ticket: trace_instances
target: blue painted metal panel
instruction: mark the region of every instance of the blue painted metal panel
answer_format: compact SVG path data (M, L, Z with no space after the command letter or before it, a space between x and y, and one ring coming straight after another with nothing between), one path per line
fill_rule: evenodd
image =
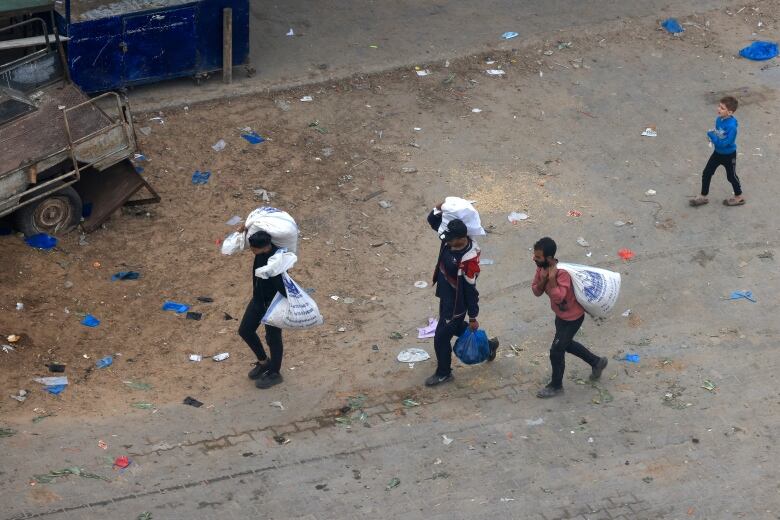
M192 6L146 14L128 16L124 17L124 42L126 46L123 80L127 85L141 81L148 82L177 75L192 73L196 65L196 8Z
M122 19L118 17L111 17L83 23L69 24L67 35L71 38L68 44L68 63L73 81L88 93L114 89L121 85L124 55L121 49L122 35Z
M222 8L232 8L233 22L233 65L247 64L249 55L249 25L250 13L248 0L205 0L200 2L198 14L198 53L199 57L198 70L204 72L222 70Z

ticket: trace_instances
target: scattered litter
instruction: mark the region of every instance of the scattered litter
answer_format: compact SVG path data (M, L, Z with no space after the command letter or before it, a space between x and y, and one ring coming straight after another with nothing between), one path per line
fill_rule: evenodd
M293 28L289 28L288 33L287 31L286 36L295 36L295 34Z
M627 354L621 359L623 360L632 363L639 363L640 361L640 355L636 354Z
M523 220L526 220L530 217L525 213L516 212L512 212L508 215L508 219L510 223L515 224Z
M84 478L89 478L109 481L109 479L105 477L92 473L86 471L82 468L78 467L72 467L59 470L53 470L46 474L34 475L33 479L35 483L44 484L48 484L54 481L56 478L63 477L70 475L77 475Z
M500 69L489 69L485 71L488 75L495 76L500 76L505 75L505 71Z
M567 212L567 216L577 218L582 216L582 212L581 212L577 210L570 210Z
M123 381L124 384L133 389L147 391L152 389L151 385L147 383L136 381Z
M435 331L438 325L438 319L434 318L429 318L427 326L422 328L418 328L418 339L422 339L431 338L435 336Z
M50 372L55 373L63 373L65 370L66 366L65 364L55 363L51 363L46 365Z
M622 227L626 225L626 222L625 222L621 220L617 220L612 224L616 227Z
M194 362L198 362L202 361L202 355L198 354L190 354L189 356L189 360Z
M756 303L757 301L753 296L751 291L733 291L728 299L731 300L735 300L744 299Z
M529 426L538 426L543 424L544 423L544 419L540 417L541 418L533 419L527 419L525 423Z
M206 303L213 303L214 301L214 299L210 297L204 296L199 296L196 298L199 302Z
M424 70L416 70L416 72L417 76L421 77L428 76L430 73L430 71L426 69L422 69Z
M576 241L580 246L585 247L589 247L589 243L582 237L579 237Z
M418 169L413 167L404 167L401 169L402 173L412 174L410 173L417 173Z
M500 500L502 502L506 502L515 501L515 499L513 498L502 497Z
M455 440L451 438L450 438L446 435L442 435L443 443L444 445L448 446Z
M39 233L25 238L25 242L31 247L42 250L49 250L53 248L57 245L57 240L56 238L45 233Z
M143 135L148 136L150 135L152 131L151 127L140 127L139 130Z
M479 265L493 265L495 264L495 260L486 258L480 258Z
M399 333L401 332L394 331L396 332L392 332L389 337L391 339L398 340L403 339L403 334Z
M4 353L9 353L15 350L15 349L13 346L5 344L3 344L2 347L1 347Z
M225 352L214 355L212 358L215 362L220 362L225 360L229 358L230 354L228 352Z
M265 189L260 188L258 189L253 190L253 192L255 196L260 198L265 202L269 202L270 198L273 193L274 192L269 192Z
M281 410L285 410L284 406L283 405L280 401L275 401L270 403L270 406L278 408Z
M430 355L424 350L419 348L409 348L403 350L398 354L397 359L399 362L406 363L410 363L421 362L430 359Z
M98 443L98 447L104 450L106 450L108 449L108 445L105 441L101 440L99 440Z
M481 113L482 111L482 109L478 108L474 108L470 111L473 113Z
M424 281L416 281L414 284L415 287L421 289L426 288L428 287L428 283Z
M624 317L628 317L630 316L632 312L631 309L629 309L622 313L623 318Z
M379 201L378 202L379 206L385 209L388 209L392 207L392 203L389 201L385 200L381 200Z
M650 189L645 192L646 197L647 196L652 196L656 195L657 192L655 190L651 189Z
M136 520L152 520L152 513L150 512L143 512L139 514Z
M653 137L657 137L657 132L655 128L656 127L646 127L646 129L642 132L641 136Z
M302 102L309 102L313 101L313 100L312 96L308 95L301 97L300 100Z
M111 276L111 281L124 280L136 280L140 277L140 273L133 271L121 271L123 272L118 272Z
M292 441L290 439L280 435L278 435L273 437L273 440L278 443L276 444L283 445L288 444Z
M154 408L152 403L144 402L138 402L136 403L132 403L131 406L138 409L150 409Z
M250 131L242 134L242 138L251 144L255 145L261 143L265 141L265 139L254 131Z
M48 412L41 408L36 408L35 407L34 412L41 414L33 418L32 421L35 425L36 424L40 422L49 417L55 416L56 414L52 412Z
M739 55L750 60L761 61L770 59L776 57L778 54L778 46L776 42L762 41L756 41L739 51Z
M197 185L206 185L211 175L211 171L206 171L202 172L196 169L192 176L192 184Z
M95 365L98 369L106 368L112 365L113 361L113 360L112 356L107 356L97 361Z
M203 403L189 396L188 396L183 400L183 404L192 406L197 408L202 407Z
M594 388L600 393L592 398L592 404L603 404L612 402L614 399L609 391L600 387L594 385Z
M224 139L221 139L218 141L213 145L212 144L212 149L217 152L224 150L226 146L226 141L225 143Z
M118 456L114 461L113 465L121 469L127 468L130 464L131 462L127 456Z
M0 428L0 438L13 436L13 435L17 433L16 430L14 430L10 428Z
M386 491L388 491L395 488L399 486L401 482L399 478L395 477L389 481L389 482L386 487Z
M19 311L20 311L24 310L24 304L20 302L17 302L16 305L16 310Z
M100 324L100 320L92 315L90 314L86 314L80 323L85 326L93 328L98 326Z
M512 39L520 35L518 34L520 33L509 31L506 32L501 35L501 39L507 40Z
M406 407L408 408L420 406L420 403L411 399L408 398L403 400L402 404Z
M21 389L16 393L18 394L9 396L11 398L18 401L19 402L24 402L26 399L28 395L28 391L23 389Z
M561 50L574 47L572 42L565 42L559 41L558 44L558 49Z
M202 313L198 312L188 311L185 316L187 320L201 321L202 317Z
M331 147L326 147L321 149L321 152L324 157L329 157L333 155L334 153L334 149Z
M625 249L620 249L618 252L618 256L622 259L627 261L631 259L635 256L634 252L629 249L623 248Z
M189 310L189 306L185 304L172 301L165 301L162 307L162 310L167 311L173 311L179 314L185 313Z
M668 18L661 23L661 26L668 32L674 34L678 34L683 32L684 30L677 20L673 18Z
M714 392L717 388L715 384L711 380L708 379L704 380L701 387L711 392Z
M21 338L20 336L13 334L11 334L6 338L9 343L14 343L18 342Z
M274 104L280 109L283 111L289 111L291 107L291 106L287 101L280 99L276 99L275 101L274 99Z

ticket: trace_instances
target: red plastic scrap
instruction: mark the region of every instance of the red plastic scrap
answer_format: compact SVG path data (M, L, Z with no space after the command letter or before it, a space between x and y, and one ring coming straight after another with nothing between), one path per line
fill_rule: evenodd
M130 464L131 463L127 456L120 456L115 459L114 464L117 467L122 469L127 468Z
M622 259L627 261L631 259L635 256L634 252L629 249L619 249L618 254Z
M581 217L583 213L577 210L569 210L567 214L570 217Z

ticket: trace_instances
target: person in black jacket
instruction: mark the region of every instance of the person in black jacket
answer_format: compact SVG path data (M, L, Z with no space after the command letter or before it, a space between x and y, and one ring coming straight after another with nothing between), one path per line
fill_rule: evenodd
M469 238L466 224L461 219L452 219L440 235L441 243L439 255L432 282L436 287L436 295L439 299L439 319L434 338L434 346L438 364L436 372L425 381L426 386L434 386L453 380L451 365L452 338L463 334L468 326L475 331L479 329L477 317L479 313L479 294L476 287L476 280L480 271L479 260L480 250L477 244ZM442 223L441 203L428 216L428 223L438 233ZM497 338L490 338L490 361L494 360L499 343ZM469 317L467 326L464 321L467 313Z
M253 295L247 307L239 327L239 335L245 341L256 356L258 361L248 375L250 379L256 380L255 386L262 389L269 388L283 381L280 372L283 354L282 331L276 327L265 325L265 336L270 352L270 360L265 352L257 331L263 317L277 293L287 296L281 274L265 279L256 276L255 270L266 265L269 259L279 249L271 243L271 237L267 232L259 231L251 235L248 240L251 249L255 256L253 264Z

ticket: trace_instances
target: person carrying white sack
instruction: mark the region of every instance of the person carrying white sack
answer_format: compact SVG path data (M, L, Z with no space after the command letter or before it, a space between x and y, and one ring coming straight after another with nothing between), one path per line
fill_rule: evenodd
M287 296L286 288L281 275L287 270L270 269L269 260L277 261L283 256L276 254L280 249L273 244L271 235L264 231L257 231L247 237L247 242L254 256L252 272L253 280L253 294L241 321L238 332L241 338L246 342L257 358L254 368L249 372L248 377L254 381L257 388L266 389L282 382L281 368L283 352L282 329L265 324L265 336L270 352L270 359L265 351L257 331L267 310L277 293ZM241 232L246 230L242 227Z

